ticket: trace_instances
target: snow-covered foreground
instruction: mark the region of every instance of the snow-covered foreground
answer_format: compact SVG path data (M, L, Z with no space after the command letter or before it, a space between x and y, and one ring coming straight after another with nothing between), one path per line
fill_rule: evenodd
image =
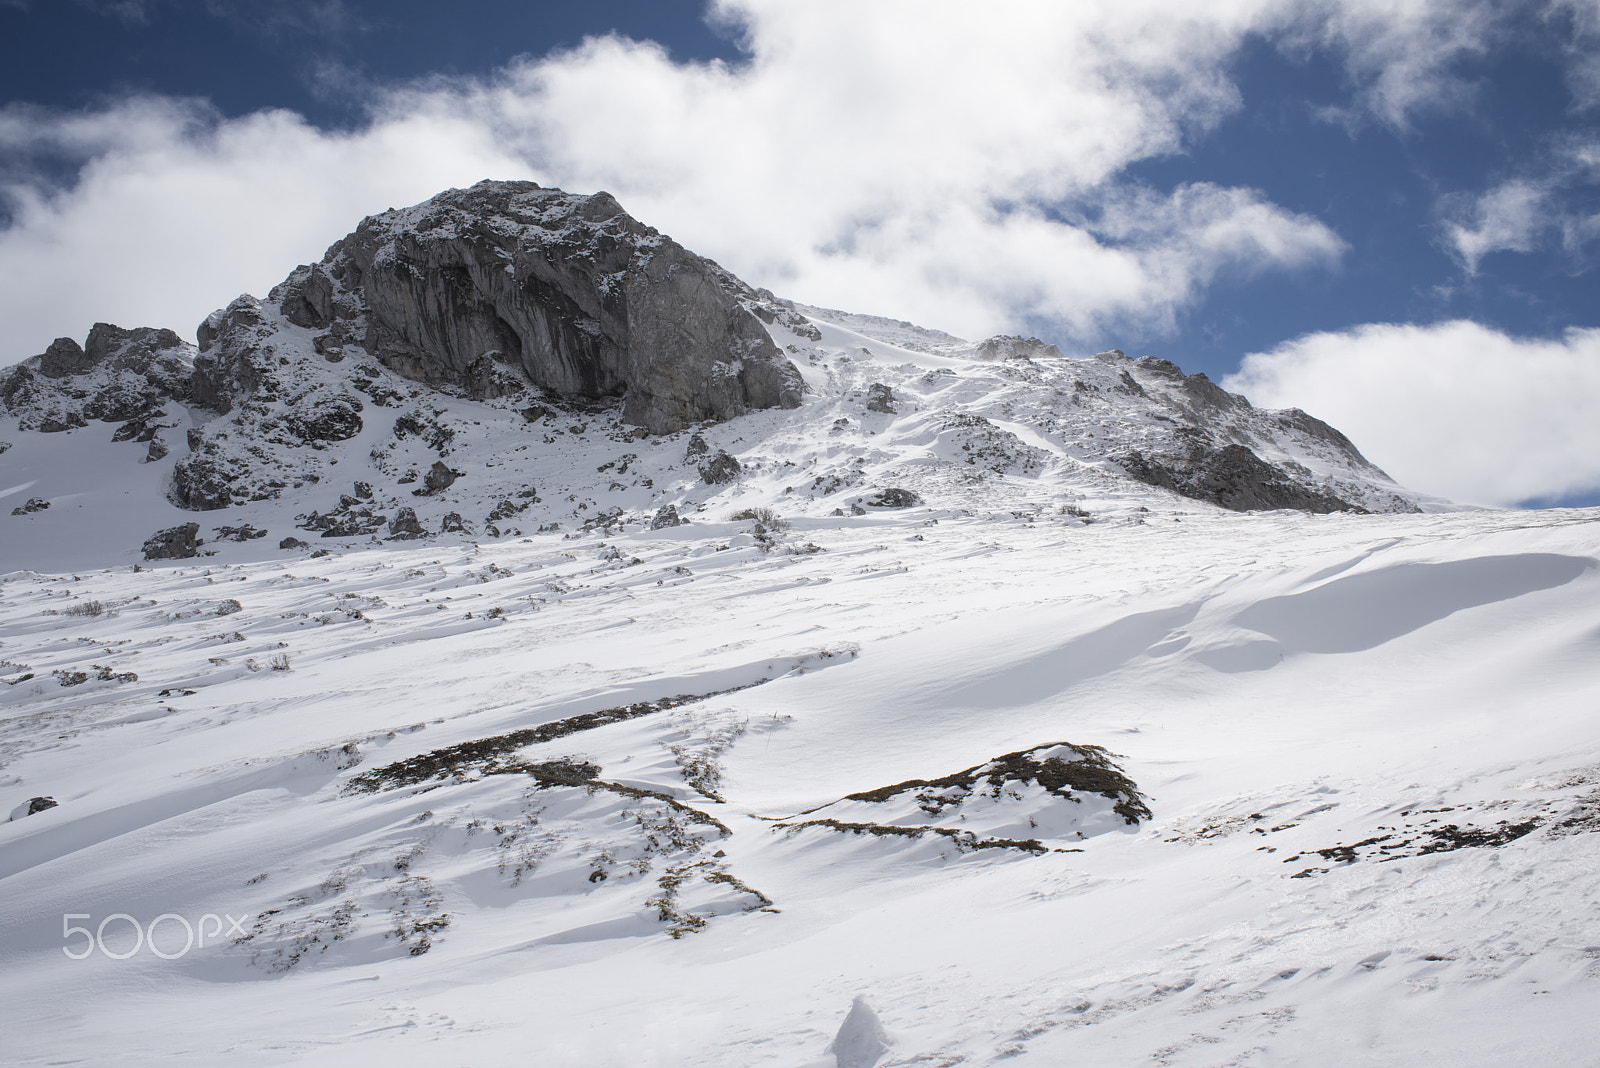
M1168 506L1084 526L1074 515L995 518L925 508L795 521L769 545L744 522L439 544L402 543L289 560L259 540L181 564L0 579L0 804L49 795L58 806L0 825L0 1001L7 1063L462 1064L820 1066L855 996L872 1005L893 1043L880 1065L1592 1065L1600 1032L1600 512L1376 516L1234 515Z

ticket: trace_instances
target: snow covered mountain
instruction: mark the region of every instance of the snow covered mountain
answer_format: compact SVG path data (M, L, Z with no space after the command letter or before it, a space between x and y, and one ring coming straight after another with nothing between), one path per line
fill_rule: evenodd
M1075 360L1032 338L995 338L976 344L888 320L793 306L749 287L626 215L610 196L577 197L523 183L488 183L366 220L317 264L298 269L263 302L244 295L200 324L198 350L168 331L97 325L83 346L65 337L0 378L11 487L26 483L36 510L7 534L9 561L39 565L115 496L123 558L136 559L148 530L128 529L134 514L171 526L187 511L229 510L227 518L201 523L202 542L245 527L286 537L284 503L313 536L366 539L629 523L716 507L779 507L788 514L823 515L900 501L979 510L1126 510L1169 498L1155 487L1227 508L1394 512L1440 505L1400 489L1335 430L1300 411L1265 411L1159 358L1128 359L1118 351ZM109 477L98 492L54 460L82 449L102 458L83 465Z
M751 288L624 215L611 199L492 182L372 219L260 301L244 296L206 321L193 347L169 331L95 326L0 377L0 774L0 985L7 1062L794 1066L949 1065L1589 1064L1600 1033L1600 734L1600 511L1467 512L1398 488L1335 430L1298 411L1265 412L1162 360L1113 352L1074 359L1033 338L961 339L892 320L796 305Z

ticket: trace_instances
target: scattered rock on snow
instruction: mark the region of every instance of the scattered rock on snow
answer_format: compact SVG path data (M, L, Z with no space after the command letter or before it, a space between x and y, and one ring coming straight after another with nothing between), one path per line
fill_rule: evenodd
M12 510L11 515L16 516L28 515L48 509L50 505L49 500L41 498L30 498L25 504Z
M914 492L903 488L890 487L867 496L861 503L870 508L895 509L913 507L923 503L921 497Z
M267 535L268 531L262 528L257 528L247 523L240 526L223 526L214 528L219 539L241 542L263 538Z

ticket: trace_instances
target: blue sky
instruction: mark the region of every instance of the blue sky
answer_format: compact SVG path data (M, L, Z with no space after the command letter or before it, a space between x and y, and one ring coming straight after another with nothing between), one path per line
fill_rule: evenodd
M906 318L968 336L1025 331L1083 353L1109 347L1163 355L1273 405L1299 405L1336 423L1402 480L1426 490L1487 503L1600 501L1600 311L1594 266L1600 243L1600 9L1594 0L1405 0L1224 0L1199 11L1173 0L1073 5L1018 0L982 7L947 3L742 0L572 4L334 0L0 0L0 268L27 281L0 297L0 364L38 352L56 334L82 335L96 318L182 329L242 290L261 292L372 212L484 177L525 177L579 191L608 188L637 216L783 296Z

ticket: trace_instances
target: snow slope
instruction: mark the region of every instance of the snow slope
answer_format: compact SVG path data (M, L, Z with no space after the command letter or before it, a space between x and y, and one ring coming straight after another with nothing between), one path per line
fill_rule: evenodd
M1145 503L1093 500L1100 522L1052 511L920 508L756 522L698 515L688 527L639 525L377 546L332 539L316 559L273 548L274 538L223 544L217 557L138 569L98 559L71 570L13 570L0 581L0 803L48 794L58 805L0 825L0 1001L8 1063L829 1065L873 1043L860 1020L831 1054L830 1043L859 995L888 1031L882 1064L1586 1065L1600 1036L1600 512L1241 516L1148 495ZM1130 824L1095 787L1056 792L1023 778L950 784L1008 754L1031 753L1038 768L1102 748L1152 814ZM142 947L118 918L87 960L69 959L83 935L63 939L63 913L93 930L112 914L237 917L239 927L184 953L181 926L168 919Z
M896 321L800 307L737 289L807 380L803 404L654 436L623 423L617 401L578 402L523 389L485 401L424 387L354 353L330 359L271 303L235 302L266 388L221 415L117 367L6 378L14 409L0 418L0 817L0 1054L6 1063L698 1066L1591 1064L1600 1032L1600 732L1600 511L1465 512L1398 488L1334 430L1298 412L1261 412L1158 359L1064 357L1033 339L963 340ZM1373 512L1232 511L1160 487L1226 486L1242 449L1277 472L1267 494L1319 511L1336 498ZM149 534L194 521L205 555L169 563L144 558ZM92 411L136 413L120 431Z

